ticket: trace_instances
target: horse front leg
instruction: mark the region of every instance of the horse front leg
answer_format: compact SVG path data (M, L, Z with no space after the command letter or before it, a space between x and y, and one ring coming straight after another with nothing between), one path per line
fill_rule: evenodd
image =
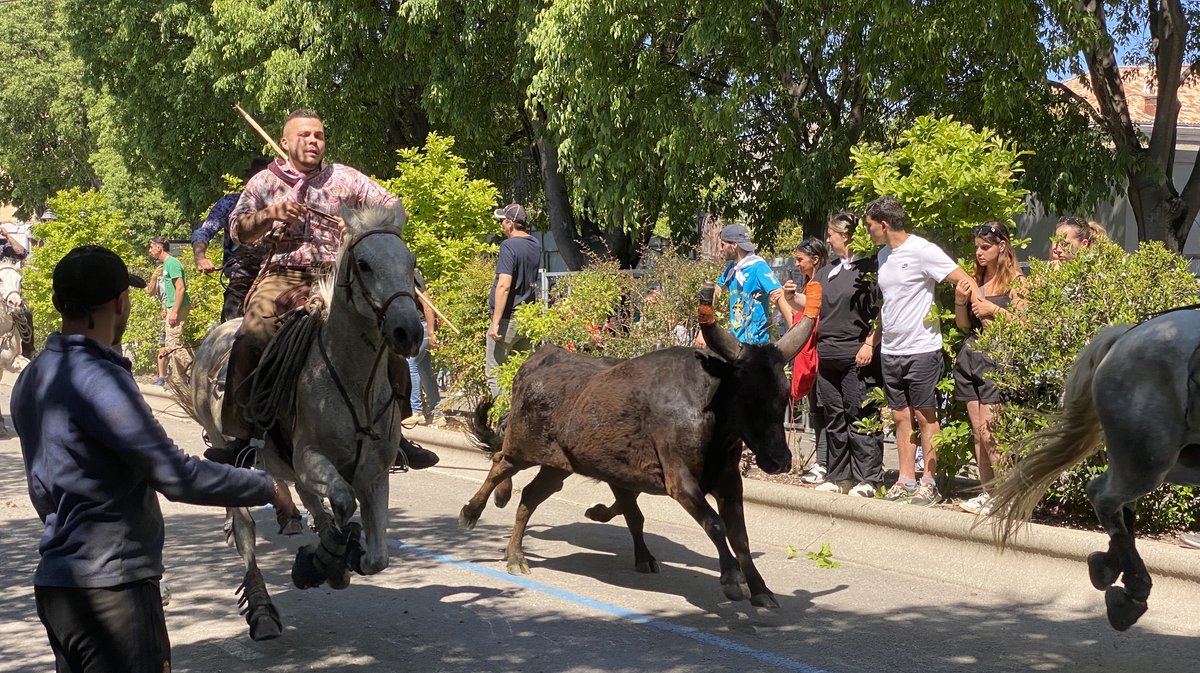
M708 503L702 490L690 474L681 470L667 477L667 494L681 504L684 508L700 525L716 547L719 557L720 581L725 596L731 600L744 600L750 597L750 589L737 560L731 552L728 545L726 528L722 520Z
M350 539L347 554L347 560L351 569L362 575L373 575L385 569L389 564L388 546L386 541L389 504L389 480L385 471L369 483L356 488L361 504L361 516L367 544L365 551L357 539Z
M748 533L745 521L742 480L737 470L728 468L720 479L714 492L721 518L725 526L728 540L746 578L750 593L750 601L754 606L780 608L775 596L766 585L764 580L754 564L749 547Z
M1114 629L1124 631L1131 627L1147 610L1147 602L1152 586L1152 580L1135 546L1134 529L1136 516L1123 495L1114 495L1110 480L1112 473L1111 469L1088 483L1087 491L1098 519L1110 536L1109 550L1101 557L1099 552L1089 557L1089 568L1093 584L1104 589L1108 620ZM1109 583L1116 568L1122 573L1123 587L1110 586L1100 587L1105 582Z
M297 483L302 491L306 489L318 497L328 499L332 508L332 525L319 532L319 544L315 547L308 545L301 547L293 564L292 575L293 582L297 588L305 589L315 587L328 580L331 588L343 589L349 585L350 578L346 560L347 547L350 540L357 540L361 532L361 527L350 520L357 506L353 491L328 458L314 450L306 448L297 451L294 461Z
M232 536L237 549L243 560L246 569L243 580L236 593L240 594L238 603L249 627L250 637L256 641L270 640L279 637L283 631L280 615L271 600L262 575L256 561L256 523L247 508L233 508L232 513Z

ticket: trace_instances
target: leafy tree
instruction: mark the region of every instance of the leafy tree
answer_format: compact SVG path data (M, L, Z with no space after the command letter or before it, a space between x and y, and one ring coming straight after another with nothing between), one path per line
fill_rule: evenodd
M0 81L0 202L10 202L28 215L37 214L56 191L70 187L99 188L99 179L88 160L95 147L94 137L89 130L89 109L97 96L81 84L82 62L71 54L63 38L60 21L54 2L11 2L0 5L0 59L6 71Z
M1189 270L1187 260L1158 242L1145 242L1131 255L1104 239L1096 246L1083 250L1071 261L1051 263L1034 260L1022 288L1022 302L1016 305L1011 320L1002 316L988 325L978 343L999 365L991 378L1011 403L999 408L995 429L998 446L1005 455L1020 456L1024 438L1045 427L1047 416L1058 408L1066 376L1078 352L1098 331L1107 325L1142 321L1161 311L1192 303L1200 289L1200 282ZM1095 517L1084 491L1087 480L1105 469L1103 454L1065 473L1050 489L1042 508L1075 522L1096 527ZM1194 524L1196 490L1177 486L1164 486L1139 501L1139 526L1158 532L1177 529Z

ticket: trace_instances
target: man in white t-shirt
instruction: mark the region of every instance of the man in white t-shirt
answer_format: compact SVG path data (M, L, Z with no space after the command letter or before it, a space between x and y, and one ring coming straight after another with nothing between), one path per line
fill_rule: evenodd
M878 254L878 283L883 299L880 317L882 340L881 354L884 384L888 405L892 409L899 461L900 478L885 496L889 500L929 506L941 500L935 480L937 461L932 439L940 430L936 415L936 386L945 369L939 321L929 318L937 283L967 281L975 285L970 276L936 245L906 230L907 220L905 212L896 198L885 196L868 205L864 214L873 243L885 246ZM916 481L916 447L911 440L913 415L917 418L925 463L921 482Z

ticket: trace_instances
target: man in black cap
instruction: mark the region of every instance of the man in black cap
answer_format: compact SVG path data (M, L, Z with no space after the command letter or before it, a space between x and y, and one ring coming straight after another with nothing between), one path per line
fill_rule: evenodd
M53 271L53 304L62 317L62 331L51 335L39 356L23 372L12 391L11 414L20 439L30 497L45 527L39 547L40 561L34 575L36 609L47 631L58 671L110 671L158 673L170 670L170 648L160 594L164 524L156 491L173 501L204 505L249 506L278 503L274 482L266 473L237 469L186 455L167 436L142 397L131 373L131 363L117 351L130 314L129 288L145 286L112 250L89 244L68 252Z
M531 349L532 345L527 338L519 334L512 317L514 307L523 303L535 301L537 297L536 283L541 266L541 249L539 241L528 233L525 209L519 204L514 203L494 211L494 217L501 222L505 240L501 243L495 280L488 297L492 320L488 333L485 366L490 390L493 397L500 395L495 369L506 361L512 352Z

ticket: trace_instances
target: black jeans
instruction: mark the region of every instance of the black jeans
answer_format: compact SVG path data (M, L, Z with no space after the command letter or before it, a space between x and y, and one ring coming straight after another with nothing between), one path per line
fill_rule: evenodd
M826 481L843 481L864 482L877 486L882 484L883 442L881 433L864 434L855 425L859 420L876 412L874 406L862 407L867 391L877 385L878 374L870 371L878 365L873 364L865 370L857 368L851 356L847 361L823 357L819 362L816 386L819 403L824 413L827 447Z
M158 580L143 580L115 587L91 589L35 586L35 600L39 617L45 626L56 662L56 673L162 673L170 670L170 643L166 628Z
M254 277L240 277L229 279L224 291L221 315L221 322L225 322L242 316L242 306L248 292L254 281Z

